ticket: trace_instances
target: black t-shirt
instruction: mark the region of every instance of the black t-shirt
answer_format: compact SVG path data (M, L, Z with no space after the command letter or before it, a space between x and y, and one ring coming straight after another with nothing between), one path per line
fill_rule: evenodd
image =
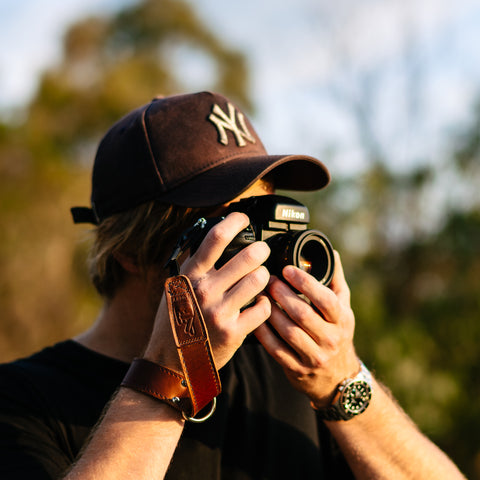
M306 397L292 388L280 368L256 341L252 340L244 344L229 363L220 372L223 390L217 401L217 410L212 418L201 424L187 423L174 456L166 478L195 480L292 479L353 478L344 460L322 422L318 421ZM109 400L117 389L128 368L128 364L96 353L70 340L48 348L28 358L0 366L0 479L33 479L38 480L60 478L74 461Z

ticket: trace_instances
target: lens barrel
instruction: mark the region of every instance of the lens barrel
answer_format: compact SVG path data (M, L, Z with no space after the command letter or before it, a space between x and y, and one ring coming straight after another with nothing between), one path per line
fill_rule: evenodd
M271 249L271 253L266 265L270 273L281 277L281 273L284 267L288 265L293 265L309 273L321 283L327 286L329 285L333 276L334 268L334 256L333 249L327 237L321 232L317 230L308 230L301 232L290 232L275 235L267 240Z

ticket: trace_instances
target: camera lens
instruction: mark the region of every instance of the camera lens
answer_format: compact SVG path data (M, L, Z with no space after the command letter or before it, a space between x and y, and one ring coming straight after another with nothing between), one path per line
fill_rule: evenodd
M313 276L320 282L325 285L329 284L332 278L334 269L334 260L333 249L327 237L317 230L307 230L302 232L279 234L274 236L267 240L271 250L271 254L267 262L267 267L271 273L280 276L283 269L286 265L293 265L305 271Z
M329 284L333 275L334 266L333 259L333 250L327 238L319 232L311 230L305 232L295 239L295 243L293 257L293 264L303 270L315 277L318 281L326 285Z
M299 268L307 272L307 273L311 273L312 271L312 264L309 260L302 256L301 255L299 262Z

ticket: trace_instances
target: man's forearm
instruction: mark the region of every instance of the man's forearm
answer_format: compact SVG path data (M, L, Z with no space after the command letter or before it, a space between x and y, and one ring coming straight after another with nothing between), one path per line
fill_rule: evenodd
M416 479L446 479L451 480L465 478L449 458L427 438L423 435L382 386L375 382L372 402L364 413L346 422L325 422L336 439L357 479Z
M183 430L184 422L179 413L171 407L145 395L132 390L120 389L108 408L103 419L96 428L83 452L64 480L80 479L84 480L97 479L107 480L112 479L118 480L136 478L164 478L179 439Z

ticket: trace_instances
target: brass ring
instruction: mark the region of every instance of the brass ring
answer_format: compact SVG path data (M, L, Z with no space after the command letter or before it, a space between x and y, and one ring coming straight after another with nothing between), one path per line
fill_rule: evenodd
M216 397L214 397L212 401L212 406L210 411L205 416L200 418L192 417L189 416L184 413L186 412L182 412L182 415L185 420L194 423L202 423L209 419L212 416L216 409Z

